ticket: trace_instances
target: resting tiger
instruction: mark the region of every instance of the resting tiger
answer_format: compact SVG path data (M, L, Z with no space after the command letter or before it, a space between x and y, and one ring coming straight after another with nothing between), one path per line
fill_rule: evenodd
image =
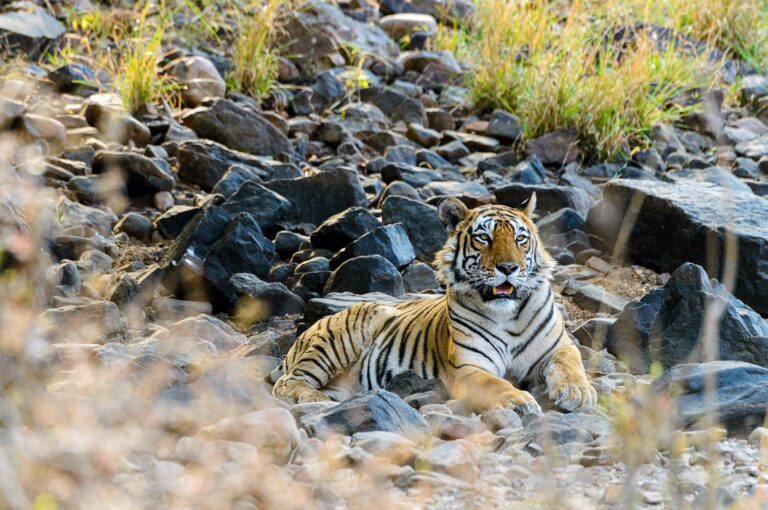
M343 311L320 320L299 336L283 362L284 373L274 386L274 395L296 398L300 403L327 400L332 396L340 401L358 391L385 387L397 374L410 369L425 378L440 378L453 397L462 400L467 410L479 412L498 407L517 408L522 412L542 412L531 394L513 385L546 382L549 397L560 407L569 410L596 404L596 392L587 379L579 352L566 330L549 283L550 274L555 263L543 247L532 219L536 199L534 194L522 211L495 204L469 210L457 199L449 198L440 203L437 213L449 231L449 240L436 257L435 266L447 293L439 297L408 301L394 306L370 303L354 305Z

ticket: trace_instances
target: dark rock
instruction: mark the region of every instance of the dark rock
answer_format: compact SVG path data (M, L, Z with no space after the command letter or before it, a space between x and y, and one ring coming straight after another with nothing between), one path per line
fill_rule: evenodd
M182 118L184 125L194 130L199 137L209 139L220 143L231 149L255 155L276 155L282 153L293 154L293 149L290 140L267 120L250 110L242 107L227 99L219 99L209 107L200 107L186 113Z
M585 231L586 222L585 217L573 209L569 208L564 208L547 215L536 221L539 232L542 236L547 236L553 234L558 234L575 230Z
M443 181L443 176L435 171L411 165L399 163L391 163L384 166L381 171L382 179L386 184L398 180L404 181L415 188L420 188L434 181Z
M576 230L572 230L561 234L549 234L544 240L547 247L567 248L576 254L591 247L589 237L582 231Z
M453 168L453 165L445 159L440 156L432 150L421 149L416 152L417 164L422 167L434 169Z
M47 77L53 84L59 92L71 93L86 96L91 95L98 92L98 80L95 72L91 68L84 64L72 63L60 67L55 70L50 72Z
M373 104L386 114L393 122L401 121L407 124L414 123L423 125L427 125L427 119L425 110L421 102L411 98L399 91L394 89L382 87L369 87L361 91L360 99L365 102Z
M267 278L275 255L274 246L271 241L264 237L258 224L248 213L241 213L230 222L220 239L211 246L205 258L202 271L205 278L234 303L236 300L230 280L231 276L238 273L251 273L261 278Z
M500 204L515 208L522 207L535 191L537 198L537 205L536 209L541 214L555 212L563 208L570 208L581 214L586 215L591 204L590 196L584 191L577 188L546 184L540 185L512 184L499 188L495 192L496 200Z
M286 260L299 250L302 244L309 241L309 237L296 233L288 231L279 231L274 239L275 249L282 260Z
M172 175L161 167L158 160L154 160L137 153L129 152L98 151L95 155L93 162L93 172L99 174L115 171L120 172L125 181L128 194L133 197L150 195L160 191L171 191L174 187L175 181Z
M229 284L239 298L238 305L239 318L246 318L248 323L261 322L273 316L280 316L288 314L297 314L303 311L305 304L303 300L281 283L268 283L249 273L239 273L231 276L229 280Z
M146 307L160 286L165 271L154 263L148 267L120 275L107 290L106 295L108 299L122 307L130 304L140 308Z
M252 181L247 181L230 198L223 203L221 207L231 215L235 216L239 213L249 213L253 219L257 222L262 230L270 230L289 216L293 205L283 197L260 184Z
M302 421L312 434L322 438L335 434L350 435L358 432L375 431L383 431L397 433L416 442L426 441L431 435L431 429L422 416L395 394L385 390L377 390L360 394L334 407L303 417Z
M229 224L231 217L228 213L215 203L209 203L190 220L186 224L174 243L169 247L164 256L162 265L166 267L178 264L184 256L188 256L202 262L211 246L221 237Z
M394 146L387 149L384 157L386 161L393 163L399 163L405 165L416 165L416 151L413 147L405 145L397 145L399 146Z
M150 143L152 134L149 128L130 114L126 112L119 97L113 94L100 94L89 96L84 102L84 115L90 125L98 129L102 140L126 145L133 143L139 147L143 147Z
M331 274L331 271L315 271L311 272L305 272L297 275L295 282L292 287L292 291L306 301L307 300L322 296L324 288Z
M285 263L274 265L271 269L268 277L268 281L273 282L277 282L281 283L286 284L291 277L293 276L293 272L297 264L293 263Z
M484 159L478 163L477 168L478 174L480 175L487 172L505 173L507 169L515 166L520 162L518 154L514 151L507 151L488 158Z
M582 175L592 178L601 179L608 179L613 177L622 169L622 165L611 163L602 163L582 169L581 171Z
M438 155L449 161L454 162L469 155L471 151L460 141L456 140L433 148L433 149Z
M164 212L154 220L155 226L163 236L169 239L174 239L181 233L184 228L201 210L199 207L183 206L174 206Z
M718 423L723 423L731 433L747 433L764 422L768 397L768 369L737 361L716 361L700 364L688 364L678 365L668 370L651 385L653 390L670 394L673 399L673 406L684 425L693 426L705 419L713 419ZM715 387L712 405L707 389L707 381L710 377Z
M409 264L416 256L403 224L398 224L382 226L362 236L337 253L330 261L330 269L336 269L344 262L356 257L372 255L380 255L386 259L398 268L402 268Z
M291 219L318 225L330 217L350 207L359 206L366 207L369 203L355 171L339 169L320 173L311 176L288 180L275 180L267 183L266 187L286 198L293 206Z
M735 295L763 314L768 314L768 271L763 267L768 254L768 229L762 219L768 216L768 201L758 197L712 185L694 183L682 180L672 184L653 181L614 180L605 186L602 200L596 203L589 212L587 223L588 232L601 238L610 252L614 252L617 237L630 203L638 202L631 214L636 218L627 240L627 248L621 254L638 263L660 272L670 272L686 261L713 268L722 267L722 259L727 236L732 235L738 244L738 269ZM718 268L710 276L719 277ZM718 262L713 264L713 255Z
M379 200L379 206L381 206L386 199L392 196L398 196L413 199L411 200L421 201L421 198L418 192L414 187L407 183L402 181L394 181L386 186L386 187L383 191Z
M440 135L437 131L425 127L417 123L410 123L406 135L409 139L425 147L431 147L438 144L440 141Z
M51 15L41 8L35 7L15 11L11 11L0 14L0 48L5 53L11 55L23 53L31 60L36 60L53 46L66 32L65 27Z
M647 373L652 362L657 361L666 368L685 362L702 361L704 357L703 330L710 310L722 309L722 315L710 327L717 327L718 359L743 361L768 367L768 324L754 311L727 292L723 285L709 280L703 268L692 263L686 263L673 273L664 287L651 291L639 301L630 302L607 333L606 344L608 351L623 360L633 373Z
M351 292L357 294L364 294L372 292L379 292L395 296L405 293L401 275L390 261L379 255L354 257L342 263L332 274L325 285L324 293L337 292Z
M389 196L382 205L382 219L385 224L402 223L414 248L416 255L420 260L430 262L434 259L435 254L441 249L447 240L447 235L444 226L438 217L436 208L419 201L410 198L397 196Z
M385 389L395 394L401 398L405 398L412 395L429 391L435 391L448 399L448 391L439 379L432 379L426 380L412 370L408 370L397 374L389 381Z
M491 116L484 134L488 136L493 137L505 143L512 143L518 140L522 133L522 128L520 120L517 116L502 110L495 110Z
M344 57L351 46L363 54L388 59L397 54L397 46L383 30L375 23L358 21L346 15L337 5L329 3L314 3L292 13L286 20L276 43L283 54L292 56L291 61L298 66L305 76L324 70L345 65L346 61Z
M230 149L218 143L208 140L190 140L181 143L178 148L179 178L187 182L201 186L205 190L212 190L233 165L246 168L260 178L265 179L270 177L269 171L263 162L257 158L248 154Z
M313 92L312 97L312 101L315 111L319 114L323 112L328 108L345 97L346 91L343 83L329 70L318 75L315 82L311 87Z
M326 271L330 271L329 262L328 258L317 256L301 263L295 268L294 273L298 275L303 273L310 272Z
M534 185L539 184L543 184L547 179L545 168L536 156L532 156L525 161L519 163L508 173L507 178L512 182L517 182L523 184L529 184Z
M113 230L117 233L124 232L130 236L140 240L147 241L151 238L153 227L152 222L143 215L133 212L124 215L115 225Z
M525 148L527 154L532 155L536 155L544 165L563 166L579 160L581 155L578 145L578 138L575 130L565 130L561 131L556 131L528 141Z
M244 183L251 182L261 183L262 181L258 171L254 168L238 164L229 167L221 178L213 188L212 193L217 193L227 198L229 198L237 192Z
M333 251L338 251L357 239L381 226L381 222L369 211L362 207L352 207L327 219L313 232L310 237L313 247L327 249Z
M439 289L440 285L437 279L436 273L427 263L417 262L408 266L402 273L405 291L409 293L420 293L426 291Z

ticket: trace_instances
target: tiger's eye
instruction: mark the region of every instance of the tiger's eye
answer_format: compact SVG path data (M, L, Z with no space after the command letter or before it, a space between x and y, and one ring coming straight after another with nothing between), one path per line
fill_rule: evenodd
M528 240L528 238L524 235L518 235L516 239L517 242L521 244L525 244Z
M486 234L480 234L476 236L476 239L480 241L485 243L489 243L491 241L490 237Z

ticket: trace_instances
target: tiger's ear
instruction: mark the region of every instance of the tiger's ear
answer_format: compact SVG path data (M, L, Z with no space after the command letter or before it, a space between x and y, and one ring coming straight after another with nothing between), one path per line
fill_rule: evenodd
M534 191L531 196L528 200L523 210L523 214L527 217L532 219L534 211L535 211L537 198Z
M454 197L448 197L440 202L438 206L438 216L440 219L446 226L449 232L454 231L459 223L466 217L468 210L466 206L458 199Z

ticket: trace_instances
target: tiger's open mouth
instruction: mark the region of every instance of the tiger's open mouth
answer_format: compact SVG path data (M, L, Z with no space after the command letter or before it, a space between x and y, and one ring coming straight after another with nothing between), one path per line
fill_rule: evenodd
M486 300L507 299L515 299L517 293L515 288L508 282L505 282L497 286L493 287L484 293L484 297Z

